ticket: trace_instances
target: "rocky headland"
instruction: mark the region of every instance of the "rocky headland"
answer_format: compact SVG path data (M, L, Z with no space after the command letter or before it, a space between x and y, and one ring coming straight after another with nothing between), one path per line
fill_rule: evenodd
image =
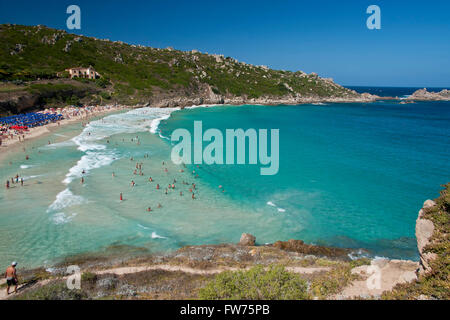
M416 91L410 96L405 100L409 101L449 101L450 99L450 90L444 89L439 92L431 92L424 88L425 89L420 89Z

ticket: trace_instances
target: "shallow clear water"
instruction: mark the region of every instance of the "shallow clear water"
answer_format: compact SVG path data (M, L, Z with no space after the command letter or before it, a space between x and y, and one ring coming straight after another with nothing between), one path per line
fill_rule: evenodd
M258 243L295 238L314 243L369 249L371 254L399 258L417 259L414 229L418 211L425 199L437 197L441 185L450 179L450 104L446 102L405 104L379 102L370 104L337 104L290 106L254 106L199 108L175 111L167 109L157 110L146 108L108 117L92 123L80 133L80 125L65 126L50 136L37 139L27 145L27 150L10 155L0 163L0 180L4 181L17 174L25 177L25 186L15 185L10 190L0 189L0 263L7 264L14 260L20 261L22 266L49 264L62 257L84 252L101 250L112 245L123 244L147 248L152 251L172 250L188 244L236 242L244 231L256 235ZM280 170L276 176L259 176L259 165L219 165L182 168L170 162L171 144L166 138L177 128L193 129L193 120L202 120L204 129L211 128L276 128L280 129ZM143 176L133 174L137 163L142 163ZM196 200L192 200L189 192L192 183L196 184ZM165 194L164 189L176 179L176 189ZM224 193L218 188L220 184L226 189ZM124 202L118 199L123 192ZM146 211L149 206L154 210L150 213ZM27 153L31 160L24 160ZM131 180L137 183L131 188Z

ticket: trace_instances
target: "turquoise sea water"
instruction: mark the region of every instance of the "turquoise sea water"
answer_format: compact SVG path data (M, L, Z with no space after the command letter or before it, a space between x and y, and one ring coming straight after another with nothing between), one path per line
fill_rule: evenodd
M425 199L437 197L441 184L450 181L450 102L427 102L401 105L396 102L378 102L370 104L329 104L290 106L225 106L179 110L146 108L109 116L91 124L81 132L80 124L63 127L56 132L28 143L25 150L7 156L0 164L0 178L2 182L17 174L25 177L25 186L15 185L9 190L0 188L0 263L5 265L16 259L24 266L49 265L68 255L103 250L109 246L122 244L147 248L153 252L172 250L188 244L208 244L237 241L243 232L254 233L259 243L296 238L312 243L367 249L371 255L417 259L414 229L418 211ZM175 166L170 160L171 144L166 138L177 128L193 129L193 121L202 120L204 128L280 129L280 170L276 176L260 176L258 165ZM192 183L196 184L196 200L192 200L189 192ZM165 194L164 189L176 179L176 189ZM133 174L137 163L142 164L143 176ZM123 192L124 202L118 199ZM146 211L149 206L154 210L150 213ZM224 194L218 186L226 188ZM131 188L131 180L137 183Z

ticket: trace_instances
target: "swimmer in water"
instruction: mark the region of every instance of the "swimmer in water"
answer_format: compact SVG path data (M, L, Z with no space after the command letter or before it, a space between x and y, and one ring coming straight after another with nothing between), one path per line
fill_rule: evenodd
M24 181L22 177L21 179L20 183L21 181L21 186L25 185L24 184Z
M175 189L175 184L172 184L172 189Z
M168 189L166 187L165 192L165 194L168 195Z
M148 206L147 211L147 212L151 212L152 211L150 206L149 208Z
M5 185L7 190L8 189L10 188L10 184L9 180L7 180Z
M159 184L157 184L156 189L159 190L160 188Z
M115 177L115 173L113 171L112 175L113 179Z
M162 208L162 206L159 202L157 208Z
M153 182L153 180L151 176L149 179L149 182Z
M84 182L84 177L82 177L81 180L81 184L85 183Z
M131 185L133 188L136 184L132 179L131 184Z
M195 195L196 194L192 193L192 199L195 200Z
M183 194L181 190L180 192L180 196L183 196Z

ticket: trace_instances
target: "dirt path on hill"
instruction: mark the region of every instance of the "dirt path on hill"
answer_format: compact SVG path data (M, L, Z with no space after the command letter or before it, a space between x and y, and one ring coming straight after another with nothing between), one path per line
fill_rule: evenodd
M354 281L339 294L332 296L331 299L348 299L361 297L365 298L374 297L379 297L382 292L391 290L396 284L412 281L416 279L416 271L419 263L411 261L378 259L372 261L371 266L362 266L352 269L352 273L360 275L361 279ZM184 266L162 264L160 265L125 267L120 267L102 270L97 270L89 271L98 275L113 274L119 276L143 272L158 270L173 272L180 272L198 275L212 275L227 271L236 271L247 270L251 268L222 267L211 269L201 269ZM286 267L287 271L299 274L310 274L318 272L326 272L332 269L329 267ZM52 280L61 279L67 279L68 276L63 277L43 280L29 284L20 285L18 289L19 294L23 291L28 289L46 285ZM6 287L0 289L0 300L4 300L15 295L6 296ZM377 285L377 278L373 276L376 270L379 275L379 280ZM0 281L0 285L6 282L4 279ZM373 281L367 280L372 277ZM369 281L372 285L368 285Z
M130 274L149 271L159 270L171 272L180 272L199 275L212 275L227 271L234 271L247 270L251 268L242 268L226 267L211 269L198 269L184 266L166 265L154 265L150 266L122 267L103 270L95 270L90 272L97 274L97 275L112 274L120 276ZM286 270L290 272L302 274L309 274L317 272L325 272L330 270L332 268L326 267L286 267ZM19 294L26 289L34 288L48 284L51 280L62 279L67 279L68 276L63 277L43 280L30 284L19 285L18 290ZM0 300L4 300L15 295L14 294L6 295L6 287L0 290ZM0 285L6 282L4 279L0 281ZM13 288L9 291L12 292Z
M122 275L135 273L156 270L160 270L172 272L182 272L192 274L205 275L209 275L216 274L227 271L235 271L248 270L251 268L246 268L224 267L212 269L199 269L188 267L183 266L165 265L156 265L152 266L128 267L108 269L107 270L95 271L93 272L99 275L105 274L109 274ZM302 274L309 274L317 272L325 272L330 270L330 267L286 267L285 269L290 272Z

